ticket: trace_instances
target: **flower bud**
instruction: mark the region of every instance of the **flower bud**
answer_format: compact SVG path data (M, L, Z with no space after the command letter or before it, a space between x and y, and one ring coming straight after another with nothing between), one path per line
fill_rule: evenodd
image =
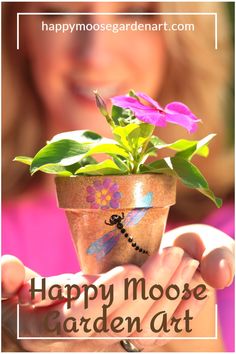
M97 90L94 90L93 93L95 94L96 104L102 114L102 115L106 116L108 113L106 105L102 97L99 95Z
M106 119L110 126L114 127L114 123L108 112L105 102L101 96L99 95L97 90L92 91L94 92L96 101L96 104L99 109L101 113Z

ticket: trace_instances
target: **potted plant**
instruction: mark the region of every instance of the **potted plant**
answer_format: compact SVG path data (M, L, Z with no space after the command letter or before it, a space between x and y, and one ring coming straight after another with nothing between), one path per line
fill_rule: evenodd
M163 109L155 100L143 93L137 93L132 90L125 96L113 97L111 113L107 110L105 103L99 94L95 92L96 104L112 129L113 139L105 138L92 131L77 131L61 133L53 137L33 158L18 156L14 160L30 165L30 171L32 175L38 171L55 174L56 187L59 207L65 209L76 249L84 272L89 273L102 273L115 266L126 263L142 264L149 255L158 250L165 228L169 207L175 203L176 180L180 179L187 187L196 189L214 202L218 208L222 205L221 199L217 198L210 189L208 183L199 170L191 161L194 155L207 156L209 152L208 144L215 135L211 134L199 141L193 141L181 139L172 143L166 143L154 135L154 129L158 126L165 126L169 123L177 124L187 129L190 133L196 131L199 120L190 110L187 106L179 102L172 102ZM172 151L172 157L158 158L158 151L165 148ZM109 157L98 163L95 158L97 154L105 154ZM157 156L152 162L148 163L146 159Z

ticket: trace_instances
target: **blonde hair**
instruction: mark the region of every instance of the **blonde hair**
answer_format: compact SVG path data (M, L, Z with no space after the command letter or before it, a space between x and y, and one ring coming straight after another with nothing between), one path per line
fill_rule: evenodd
M214 50L214 16L209 16L207 21L205 15L162 15L167 23L193 23L196 31L180 32L163 32L168 54L167 70L161 93L158 98L162 105L175 100L181 101L188 105L197 116L202 117L205 124L202 124L193 139L205 136L211 132L217 133L218 137L211 145L213 153L209 156L207 161L198 160L203 171L216 193L225 196L232 189L233 181L233 154L227 142L227 137L228 107L232 106L229 89L232 82L232 46L227 18L223 4L217 3L174 3L157 3L158 12L217 12L218 20L218 50ZM14 156L22 154L32 156L45 142L42 108L42 105L30 77L26 58L21 53L17 53L14 38L16 31L16 11L22 11L22 4L5 4L3 6L3 43L5 47L3 61L3 191L7 197L15 196L16 194L25 190L33 183L37 183L39 179L29 177L28 168L11 162ZM183 210L196 203L196 198L186 198L190 195L188 190L180 200L177 208ZM180 136L178 127L174 127L170 134L172 140Z
M166 21L172 23L193 23L196 31L180 32L165 32L164 34L169 55L168 71L160 100L163 104L176 100L186 103L196 115L204 120L198 130L191 138L199 139L214 131L217 135L210 145L210 153L207 160L198 157L194 160L201 170L216 194L226 199L233 190L234 176L234 153L232 143L230 139L230 131L232 127L232 119L233 96L230 90L233 78L233 57L232 40L230 34L229 19L226 13L226 5L218 3L160 3L161 12L174 12L217 13L218 27L218 49L214 50L215 40L214 15L167 15ZM181 193L177 193L177 205L172 209L172 213L183 217L187 217L198 220L214 207L207 199L202 197L194 191L179 186ZM171 140L180 136L179 128L174 127L170 134Z

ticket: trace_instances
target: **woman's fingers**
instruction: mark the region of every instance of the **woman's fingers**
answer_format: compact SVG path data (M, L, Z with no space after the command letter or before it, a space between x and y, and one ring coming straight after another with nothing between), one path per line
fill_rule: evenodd
M9 298L15 295L23 283L25 278L25 268L22 262L17 258L13 256L9 255L4 255L3 257L2 255L1 265L2 271L1 269L2 287L2 297L5 298Z
M141 322L149 310L155 302L155 297L160 296L160 288L165 288L175 272L182 259L184 253L181 249L173 247L174 248L166 249L160 254L151 255L142 267L143 275L143 283L139 284L135 287L134 283L130 282L129 288L127 289L128 301L123 302L122 306L113 311L109 317L108 322L111 323L116 318L130 319L134 320L136 318L138 319L134 326L124 326L122 332L116 334L116 336L127 337L131 335L131 333L136 331L136 327L139 330ZM152 296L149 293L149 289L154 285ZM137 336L142 336L142 333L137 332ZM141 329L146 328L141 325ZM158 283L158 289L156 286Z
M232 253L228 249L224 247L214 249L210 250L206 250L203 255L201 262L201 268L200 266L202 276L205 281L211 286L215 288L222 289L229 286L233 282L234 274L234 258Z
M146 314L153 304L155 300L149 296L149 288L155 284L159 284L160 288L165 288L180 263L184 253L183 250L176 247L169 248L171 249L166 249L160 254L155 254L150 257L149 258L142 267L144 275L144 282L145 282L143 286L137 285L137 298L136 300L131 297L136 293L132 290L135 288L132 283L129 287L128 295L130 300L125 302L120 309L119 307L109 318L109 323L116 317L120 317L124 318L128 317L133 318L137 316L141 319L139 320L142 321ZM125 337L132 335L127 327L121 334ZM159 289L154 289L154 297L159 293ZM143 287L145 286L146 291L144 293ZM135 331L135 328L132 330ZM146 299L143 297L147 297Z
M173 230L166 233L163 239L164 241L162 247L171 246L171 245L180 247L192 257L200 261L200 268L203 279L212 287L217 288L223 288L231 284L234 276L234 241L227 235L219 230L207 225L194 225L184 226Z
M89 290L89 292L82 292L80 297L76 300L72 301L69 309L67 303L62 303L49 307L21 307L20 313L21 319L21 330L22 336L36 336L43 337L52 336L69 337L67 336L89 337L96 334L93 325L94 322L102 313L104 305L107 305L107 316L109 316L111 312L121 306L124 300L124 282L125 278L139 277L142 276L142 272L140 268L132 265L126 265L115 268L99 277L92 285ZM73 331L67 332L63 324L69 317L70 319L68 326L71 328L72 318L77 319L76 325L80 329L77 331ZM113 296L111 299L108 295L106 300L104 300L104 290L107 295L108 289L113 286ZM56 327L61 329L58 334ZM87 323L85 319L90 319ZM100 335L103 335L102 330ZM30 327L29 324L29 318L30 322Z
M10 298L18 294L17 293L24 284L26 282L33 277L39 276L38 274L29 268L24 265L17 257L10 255L4 255L1 260L1 264L2 272L1 270L2 282L2 294L3 298Z
M182 324L176 322L174 326L171 319L168 323L169 332L165 333L161 333L159 339L155 340L155 345L159 346L159 347L164 345L168 343L170 339L160 339L163 337L167 338L176 337L179 335L184 336L182 337L191 335L192 331L192 326L190 322L196 318L203 309L205 305L208 301L210 296L213 294L208 291L206 293L207 296L202 300L199 300L192 296L190 299L181 302L172 316L176 319L180 319L186 321ZM203 334L194 336L207 336L207 332ZM209 338L211 335L209 333Z
M180 235L174 240L173 245L174 246L182 248L183 250L193 258L199 260L197 261L201 261L202 256L206 248L206 246L203 241L199 234L192 232L187 232L189 233L184 233Z
M83 285L88 285L94 282L99 276L85 275L81 272L76 274L61 274L61 275L44 278L40 277L35 277L33 282L30 280L23 285L18 293L19 302L21 306L26 306L33 305L36 307L41 307L53 305L59 302L64 302L69 297L72 301L78 298L83 290ZM35 292L34 296L32 296L30 291L33 286L36 289L43 289L43 292Z
M147 313L142 322L142 328L144 329L141 336L152 337L157 337L162 330L162 325L163 317L164 315L165 321L169 321L176 309L178 307L182 300L184 285L190 283L199 264L199 262L191 258L187 255L184 255L183 259L172 276L170 277L166 283L165 288L168 288L170 285L170 293L173 294L171 299L168 299L166 295L159 300L154 303ZM139 347L147 345L152 345L155 343L155 339L147 341L141 338L135 341ZM135 337L140 335L137 333L133 333L131 336ZM179 290L179 296L178 293L178 288Z
M90 337L96 335L93 325L94 321L102 314L104 304L111 304L107 308L108 315L122 305L124 298L124 284L126 278L141 278L143 274L140 268L132 265L124 265L126 266L117 267L106 273L97 277L88 277L78 273L76 276L81 278L81 284L85 282L93 282L94 288L92 286L85 297L85 289L77 300L72 300L70 309L67 307L67 303L49 303L53 306L20 306L19 316L20 320L19 335L22 337L55 337L55 341L38 341L48 349L48 345L58 348L66 347L70 347L77 342L75 341L62 340L58 342L57 337L83 336L89 338L79 343L90 351L94 349L94 344L99 351L117 340L112 341L100 340L95 343ZM13 301L8 300L4 303L12 303L12 312L10 316L8 311L7 327L12 328L15 332L16 314L16 301L13 305ZM21 339L23 347L30 351L36 346L37 340ZM114 298L109 296L105 300L102 291L106 293L112 286ZM66 320L68 328L74 327L76 325L79 331L67 331L65 326ZM60 277L55 277L50 283L58 282ZM105 335L102 330L98 335ZM85 321L89 318L89 324ZM91 331L86 331L90 327ZM15 338L16 333L12 334ZM96 287L98 290L96 293ZM88 306L85 306L86 302Z

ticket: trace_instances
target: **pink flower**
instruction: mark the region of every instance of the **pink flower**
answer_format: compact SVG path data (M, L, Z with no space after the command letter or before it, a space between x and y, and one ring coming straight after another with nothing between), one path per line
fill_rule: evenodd
M154 100L150 97L144 93L139 92L135 95L145 101L143 103L135 97L123 96L116 96L111 99L113 105L119 106L119 107L131 110L135 116L135 117L144 122L157 126L165 127L167 123L171 123L179 125L185 128L191 133L195 132L197 128L197 124L200 120L195 116L187 106L180 102L172 102L166 105L164 109Z
M111 208L115 209L119 208L119 202L121 197L121 193L118 191L119 187L116 183L112 183L112 181L110 178L106 178L102 183L99 179L93 182L93 186L88 186L87 189L87 196L86 200L90 203L90 207L93 209L107 209Z

